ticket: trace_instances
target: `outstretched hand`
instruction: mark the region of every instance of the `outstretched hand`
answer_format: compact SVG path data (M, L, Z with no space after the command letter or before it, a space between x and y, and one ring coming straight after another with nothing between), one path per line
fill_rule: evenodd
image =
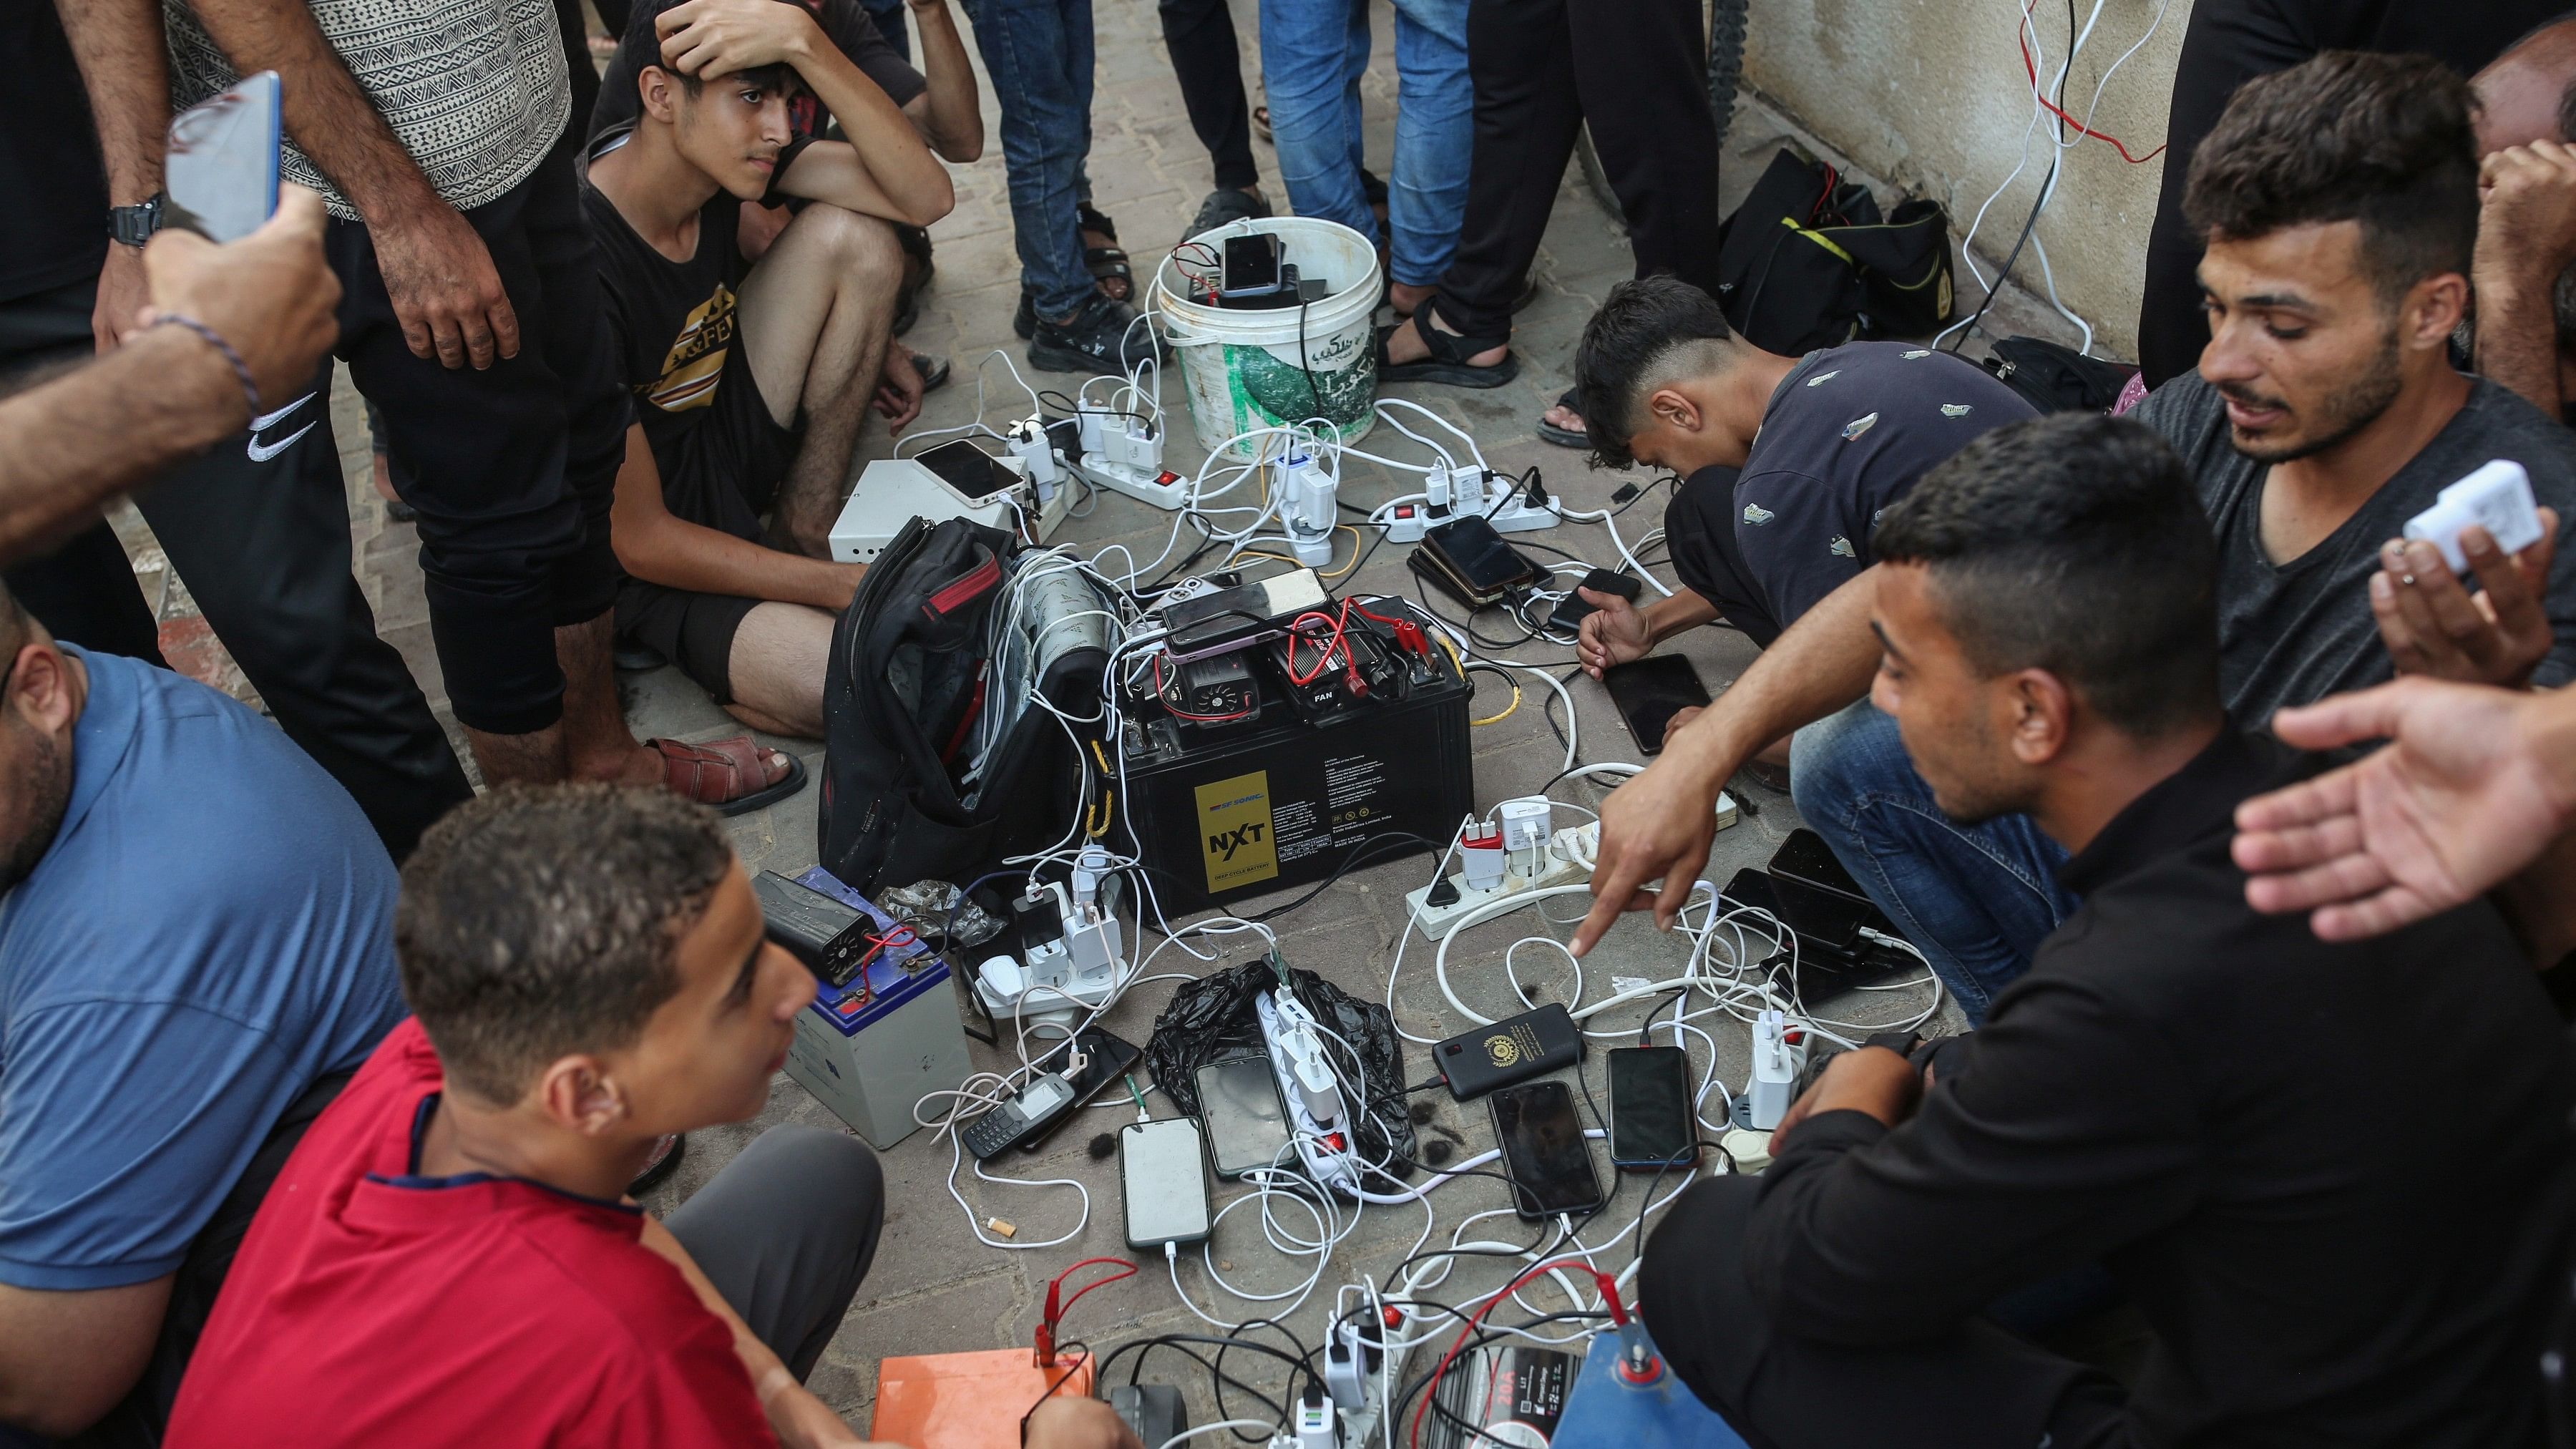
M2419 679L2403 680L2276 715L2274 731L2290 745L2316 751L2380 737L2391 743L2351 764L2239 805L2233 859L2250 874L2246 899L2264 912L2310 911L2313 930L2326 941L2375 936L2451 908L2496 887L2536 857L2576 818L2576 792L2561 783L2572 771L2548 760L2544 713L2551 697Z
M1686 903L1692 886L1707 862L1714 833L1717 784L1704 784L1705 773L1685 753L1668 748L1668 753L1606 797L1600 811L1600 844L1591 884L1594 902L1575 934L1570 948L1577 957L1587 953L1624 911L1652 909L1658 929L1669 929ZM1647 891L1647 884L1661 880L1661 892Z

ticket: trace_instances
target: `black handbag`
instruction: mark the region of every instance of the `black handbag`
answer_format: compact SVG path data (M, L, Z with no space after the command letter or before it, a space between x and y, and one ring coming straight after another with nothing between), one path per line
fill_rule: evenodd
M2036 338L2016 335L1993 343L1993 354L1981 364L2044 413L2066 411L2109 412L2129 379L2138 372L2138 367L2085 356L2063 346Z
M1936 201L1910 198L1885 215L1865 186L1846 181L1834 167L1784 148L1776 154L1743 203L1720 227L1718 301L1734 327L1757 347L1791 356L1867 337L1927 334L1950 320L1955 302L1946 210Z

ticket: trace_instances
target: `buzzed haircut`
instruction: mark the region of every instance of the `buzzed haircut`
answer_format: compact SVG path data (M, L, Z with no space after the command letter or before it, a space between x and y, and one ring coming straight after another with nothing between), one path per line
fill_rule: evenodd
M2183 207L2190 224L2214 240L2249 240L2298 225L2354 221L2360 225L2363 261L2384 301L2392 305L2423 278L2470 271L2480 208L2473 94L2468 82L2433 57L2329 50L2294 68L2255 78L2239 89L2191 163Z
M684 91L693 99L701 93L704 77L679 71L664 61L657 19L690 0L644 0L632 10L619 46L630 76L639 78L645 66L658 67L678 81ZM792 94L803 85L800 74L791 66L783 63L729 74L728 79L748 82L769 90ZM587 125L587 118L576 118L577 123ZM798 0L777 0L792 5Z
M1983 434L1931 472L1881 519L1871 545L1880 560L1928 566L1941 619L1974 666L1989 677L2026 668L2043 668L2067 683L2098 715L2134 739L2158 739L2221 714L2215 537L2185 463L2155 432L2135 421L2070 411L2022 421Z
M503 787L456 809L429 830L404 868L394 933L402 988L451 1080L494 1105L517 1103L547 1065L572 1052L619 1050L636 1042L651 1014L680 990L675 951L733 865L735 855L715 813L659 788L571 785Z
M1635 462L1628 443L1645 424L1645 405L1656 385L1676 377L1718 370L1735 335L1715 299L1699 288L1670 275L1656 274L1615 285L1582 332L1575 359L1575 384L1595 467L1626 468Z

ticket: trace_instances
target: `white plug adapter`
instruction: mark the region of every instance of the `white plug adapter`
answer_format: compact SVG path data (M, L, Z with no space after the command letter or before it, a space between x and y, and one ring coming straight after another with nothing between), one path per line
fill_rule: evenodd
M1792 1102L1797 1066L1785 1038L1785 1017L1779 1009L1769 1009L1757 1014L1752 1030L1752 1067L1746 1093L1745 1126L1764 1133L1776 1127Z

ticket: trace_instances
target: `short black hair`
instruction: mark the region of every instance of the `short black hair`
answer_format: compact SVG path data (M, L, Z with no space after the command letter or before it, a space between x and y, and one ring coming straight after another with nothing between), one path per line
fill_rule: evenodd
M690 0L642 0L630 13L629 22L619 44L629 77L640 79L644 67L656 67L675 78L692 99L700 94L705 78L682 72L667 64L663 58L657 22L661 16ZM792 93L802 85L801 75L791 66L783 63L735 73L731 78L745 80L767 89ZM778 0L792 5L797 0Z
M1665 380L1677 365L1708 365L1735 335L1716 300L1700 288L1669 275L1656 274L1617 284L1585 326L1576 353L1574 369L1578 401L1595 467L1625 468L1635 464L1628 442L1643 425L1643 407L1654 383Z
M2473 94L2468 82L2438 60L2420 55L2327 51L2300 65L2246 82L2192 158L2184 202L2185 217L2207 237L2242 241L2301 224L2357 221L2363 258L2383 298L2392 303L2425 277L2470 270L2480 208Z
M1871 546L1878 560L1928 565L1943 622L1975 665L1989 676L2036 666L2064 680L2102 718L2136 739L2157 739L2220 713L2216 541L2186 464L2155 432L2135 421L2069 411L2017 422L1982 435L1932 471L1879 521Z
M519 1100L547 1064L570 1052L616 1050L634 1043L650 1016L680 989L675 948L733 866L734 852L716 814L658 787L507 786L457 808L426 832L404 869L394 933L402 988L450 1078L486 1101L506 1106Z

